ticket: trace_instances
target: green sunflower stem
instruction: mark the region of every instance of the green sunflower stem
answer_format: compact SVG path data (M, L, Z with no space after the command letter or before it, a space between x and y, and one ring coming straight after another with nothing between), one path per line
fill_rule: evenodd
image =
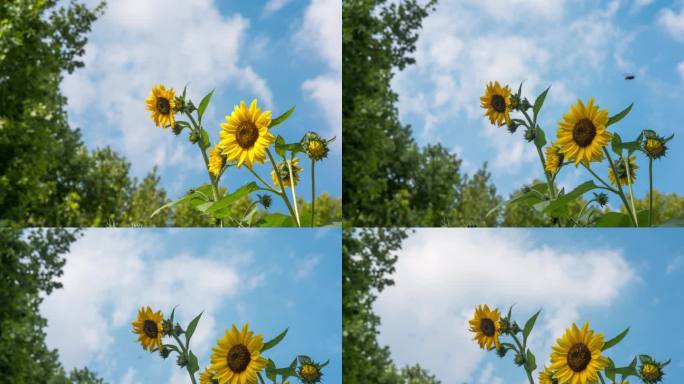
M653 160L649 155L649 227L653 227Z
M295 181L292 166L292 162L294 158L294 154L292 154L290 160L291 161L286 161L288 167L290 178L290 185L292 193L294 208L295 213L298 227L301 227L301 223L298 211L298 204L296 196Z
M295 215L291 205L289 199L286 194L283 186L282 179L279 172L278 173L277 165L269 149L266 147L266 152L272 165L274 171L278 180L280 188L280 192L277 193L283 200L287 207L293 221L299 226Z
M315 190L315 160L311 158L311 170L312 174L311 176L312 180L311 185L312 190L311 215L311 227L315 227L315 203L316 199Z
M605 186L605 189L610 191L618 195L619 195L619 191L618 191L613 188L603 179L597 174L588 166L583 163L581 164L599 181Z
M536 149L539 157L543 172L547 181L548 189L552 199L556 199L556 194L554 185L552 180L549 174L546 170L545 158L540 148L535 144ZM537 124L529 116L527 112L523 108L522 112L526 119L528 124L528 129L536 129Z
M517 345L519 349L518 353L525 355L526 351L525 349L526 349L524 345L522 345L518 339L515 334L511 335L514 341ZM527 365L526 364L524 368L527 375L530 384L535 384L531 372L527 369Z
M623 203L628 210L630 219L634 227L638 227L638 222L636 217L630 209L629 203L627 200L619 180L617 169L613 161L609 151L603 146L603 150L608 160L613 173L616 177L616 181L620 197Z
M629 154L627 158L623 157L623 161L625 165L626 173L628 184L629 194L631 205L632 212L635 218L637 218L636 210L633 196L633 192L632 183L629 165L629 160L628 162Z
M173 335L174 339L176 340L179 345L186 360L187 361L189 361L189 358L188 347L184 345L180 339L174 333ZM190 377L193 384L197 384L195 378L193 374L190 370L189 365L186 365L186 369Z

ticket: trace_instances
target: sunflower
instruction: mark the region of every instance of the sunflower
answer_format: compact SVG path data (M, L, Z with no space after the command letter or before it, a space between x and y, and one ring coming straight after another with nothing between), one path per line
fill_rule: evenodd
M498 126L502 126L504 122L509 126L511 122L509 113L511 109L511 91L507 85L502 88L497 80L496 82L487 84L485 94L484 96L480 97L481 101L481 107L488 111L484 114L489 118L491 124L497 124Z
M226 163L226 159L224 155L221 154L221 149L217 146L210 150L209 155L209 162L208 167L211 174L217 177L223 169Z
M662 381L664 376L663 367L670 363L660 363L654 360L649 356L641 356L641 364L639 368L639 373L642 380L647 384L654 384Z
M470 331L476 334L473 340L476 340L482 349L491 349L493 345L498 349L500 346L499 338L500 332L500 314L498 309L490 310L487 305L481 305L476 308L473 319L469 321L470 325Z
M644 146L644 150L651 159L657 159L665 155L667 150L666 142L663 138L656 136L650 137L645 141Z
M554 372L545 366L543 370L539 372L539 384L558 384L558 379L554 378Z
M255 98L247 109L245 102L241 101L239 106L236 105L231 115L225 117L226 122L221 124L220 140L218 146L222 149L222 153L227 156L228 161L236 161L240 168L244 162L250 169L254 162L263 163L265 159L265 151L275 140L275 136L267 130L271 122L271 111L267 111L261 112L261 108L257 108L257 101Z
M227 330L224 336L217 341L217 346L212 349L211 361L211 365L210 369L214 372L213 378L218 380L219 384L257 384L257 373L261 371L266 366L267 360L259 355L263 346L263 335L255 335L248 329L248 324L245 324L240 331L233 325L231 330Z
M633 154L631 157L630 155L628 160L629 166L629 180L623 157L619 159L615 164L619 180L621 185L627 185L631 181L632 185L636 178L636 170L640 168L638 166L636 163L636 158ZM616 178L614 173L612 167L609 167L608 174L609 180L612 185L617 185Z
M581 162L587 165L591 161L601 161L603 157L602 149L611 140L612 136L605 128L609 118L607 109L599 110L598 106L593 104L595 103L592 97L585 107L582 101L578 100L577 104L571 106L570 110L563 117L563 121L559 122L556 145L560 147L560 151L570 160L574 160L576 165Z
M173 88L166 89L163 85L160 84L155 86L151 89L149 97L146 100L147 110L151 111L150 118L155 122L156 126L166 128L175 125L175 108L174 104L175 92Z
M594 330L589 330L589 322L584 324L581 330L573 323L572 328L568 328L562 338L557 339L557 345L553 345L553 351L551 355L551 364L550 369L555 370L555 376L560 384L566 383L579 384L597 384L599 379L597 374L609 364L607 357L601 356L601 350L604 344L604 338L602 333L594 334Z
M163 316L161 311L153 312L151 308L148 305L147 307L143 307L138 311L137 320L132 323L134 333L139 334L138 340L144 349L151 352L157 349L161 349L162 345L163 325L162 326Z
M545 170L549 172L553 175L556 175L560 169L563 163L564 155L560 152L558 147L552 145L546 148L546 159Z
M218 381L213 378L214 373L210 369L209 367L206 367L204 372L200 373L199 379L200 383L201 384L214 384L218 382Z
M322 374L317 364L311 363L303 363L299 368L299 376L303 383L308 384L319 383L322 376Z
M296 186L300 178L299 173L303 170L299 165L299 158L295 158L291 161L287 160L278 164L277 168L281 178L285 187L289 187L291 185L291 181L294 180L294 185ZM274 169L271 173L272 180L275 186L279 186L278 175ZM291 166L292 170L292 175L290 175L290 167L288 167L288 162Z

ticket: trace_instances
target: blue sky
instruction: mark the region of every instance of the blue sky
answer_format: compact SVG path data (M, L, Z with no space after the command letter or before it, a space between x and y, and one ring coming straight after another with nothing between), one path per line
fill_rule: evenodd
M217 88L203 122L214 144L218 138L219 125L239 101L258 98L259 105L272 110L274 118L296 104L297 111L287 123L278 127L274 133L280 134L289 142L299 141L306 131L315 131L327 138L337 137L328 160L316 166L317 191L341 196L341 0L314 0L306 1L276 0L247 2L200 0L157 0L151 1L119 0L109 2L104 16L95 23L86 49L85 68L65 77L62 87L68 99L68 112L72 126L81 128L88 149L109 146L122 153L131 161L133 174L141 178L156 165L162 176L162 183L173 199L208 180L199 151L183 137L174 137L170 131L156 128L145 109L145 100L153 84L162 83L179 91L187 84L189 95L197 105L204 95ZM232 191L254 177L245 169L230 169L222 179ZM306 161L301 192L310 200L310 169ZM254 169L270 181L270 167L263 165ZM91 7L100 0L87 0Z
M683 312L684 244L679 230L672 230L579 229L571 231L548 229L510 229L500 230L478 229L420 229L404 242L394 277L396 284L381 293L375 307L382 320L380 342L389 346L397 365L420 363L446 383L526 384L525 371L514 366L509 355L503 362L495 354L482 351L472 339L467 323L479 303L506 309L515 303L514 318L522 324L539 309L543 309L530 340L530 347L536 353L538 365L547 361L552 343L574 322L589 321L592 327L610 339L630 325L631 331L624 341L606 353L616 361L627 364L636 354L647 353L660 360L673 359L667 369L666 384L684 381L684 340L676 325Z
M130 230L84 230L84 236L73 244L60 280L65 286L46 298L40 309L48 321L47 340L49 347L59 349L60 359L66 368L89 366L111 383L133 384L138 383L189 383L187 373L175 366L175 360L164 361L158 355L143 351L130 330L139 306L148 305L168 313L177 304L176 316L185 325L200 312L205 311L190 344L202 367L209 363L210 349L230 325L248 323L252 329L270 339L289 327L288 336L268 355L281 366L289 364L297 354L307 354L317 361L331 360L324 371L326 383L341 383L341 235L339 229L302 230L211 230L205 229L165 230L138 229Z
M436 12L426 18L417 45L417 64L398 74L392 84L400 95L399 108L402 121L413 126L415 139L421 144L440 142L464 160L464 169L470 174L487 162L498 190L505 195L534 179L544 178L534 147L523 140L521 131L512 136L503 128L495 128L484 118L479 99L484 92L486 82L497 80L510 85L516 90L521 81L525 81L523 92L532 102L548 85L552 86L539 119L548 139L553 139L561 117L579 97L586 102L591 97L613 115L634 101L635 105L629 116L611 129L626 139L634 139L642 129L652 129L666 136L676 133L669 156L655 165L655 186L662 191L684 193L680 180L674 176L684 160L679 105L684 93L684 1L624 0L603 1L593 0L527 0L505 1L454 0L439 2ZM558 177L559 183L567 188L588 180L591 176L582 168L566 167ZM636 195L643 196L647 190L647 162L642 156L637 160L642 169L637 176ZM606 163L593 165L606 178ZM636 80L624 81L623 73L635 73Z

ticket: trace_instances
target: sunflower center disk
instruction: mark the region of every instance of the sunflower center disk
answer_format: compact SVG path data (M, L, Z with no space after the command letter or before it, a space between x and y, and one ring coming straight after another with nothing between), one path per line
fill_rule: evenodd
M165 98L157 98L157 101L156 106L158 111L162 114L166 115L170 113L170 109L171 109L169 100Z
M227 356L227 363L229 367L233 372L238 373L245 371L249 364L251 360L251 355L248 349L245 345L241 344L237 344L230 349Z
M491 98L491 105L493 109L497 112L501 113L505 112L506 106L505 99L500 95L493 95Z
M257 127L253 123L249 122L242 122L238 127L236 133L236 139L238 143L241 147L246 149L252 147L257 140L259 136L259 131Z
M150 320L145 320L143 324L143 330L146 336L150 338L156 338L158 334L158 330L157 325L154 321Z
M581 118L575 125L573 131L573 139L577 144L578 146L583 147L589 146L592 142L596 135L597 131L592 121L586 118Z
M583 343L579 343L572 346L569 351L567 355L567 364L573 371L578 372L582 372L589 364L591 360L592 356L591 352L587 346Z
M485 318L480 320L480 329L484 335L485 335L489 337L494 336L495 332L495 325L494 323L491 319Z

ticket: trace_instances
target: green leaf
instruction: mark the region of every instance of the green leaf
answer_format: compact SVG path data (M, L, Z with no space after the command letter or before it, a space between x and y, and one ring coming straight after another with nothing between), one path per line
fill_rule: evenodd
M265 373L267 377L268 378L272 381L275 382L276 378L276 374L275 373L276 367L274 362L269 358L265 369Z
M190 339L194 333L200 319L203 313L202 311L201 313L194 318L189 324L186 330L185 334L186 340L186 344L188 344Z
M547 141L545 136L545 132L537 125L536 127L534 140L537 147L541 149L542 148L546 145Z
M541 310L539 310L539 311L529 318L525 324L523 330L523 338L524 342L522 343L526 344L527 339L533 328L537 319L538 315L540 314Z
M631 110L633 106L633 103L629 105L629 106L619 113L613 116L611 116L606 124L606 128L607 127L618 122L624 118Z
M202 150L205 150L211 146L211 144L209 136L207 132L207 131L202 128L200 128L200 133L201 137L200 144Z
M595 223L597 227L626 227L631 226L631 222L628 215L620 212L607 212L599 217Z
M264 344L260 352L264 352L274 347L282 341L285 337L289 329L285 329L284 331L274 338L270 340L265 343Z
M296 106L293 106L287 111L281 115L276 118L272 120L269 126L269 129L274 127L282 123L288 119L293 113L295 110Z
M585 193L599 187L592 181L588 181L582 184L581 184L574 189L570 192L559 197L555 200L550 202L548 206L544 210L547 214L553 217L561 217L567 213L567 205L583 195Z
M622 146L621 148L622 141L621 137L618 133L614 133L611 142L611 148L614 153L618 156L622 156Z
M199 371L199 366L198 359L191 350L190 352L189 350L188 369L188 370L193 374L198 371Z
M610 358L608 358L609 365L605 369L605 371L606 377L612 381L615 381L615 365L612 359Z
M152 213L150 217L153 217L163 210L165 209L170 208L182 203L188 202L194 206L196 206L202 203L209 201L208 195L211 195L211 185L205 184L198 188L190 191L190 192L181 198L163 205Z
M508 200L496 206L488 212L486 216L488 216L497 211L501 208L511 204L524 203L528 205L532 205L540 201L541 201L542 197L546 192L549 186L545 183L538 183L530 187L530 191L518 193Z
M264 189L258 186L256 182L250 182L240 187L232 193L225 196L212 204L206 210L207 214L212 214L218 211L231 205L236 201L246 195L255 191Z
M622 332L613 338L607 341L604 345L602 349L602 351L604 351L614 346L620 342L628 333L630 329L629 327Z
M527 355L525 363L526 363L527 369L530 372L534 371L537 368L536 359L533 353L528 348L526 355Z
M550 88L550 86L540 94L536 99L534 103L533 110L533 121L536 122L537 118L537 116L543 105L545 100L545 98Z
M204 97L201 101L197 110L198 114L199 121L201 122L202 117L212 97L215 90L216 89L214 89L205 96Z
M281 157L286 158L286 152L289 151L295 154L299 152L305 152L300 142L286 144L282 136L278 135L275 142L275 150Z
M291 216L278 213L271 213L273 214L268 214L264 216L263 220L259 224L259 226L264 227L290 227L294 226Z

